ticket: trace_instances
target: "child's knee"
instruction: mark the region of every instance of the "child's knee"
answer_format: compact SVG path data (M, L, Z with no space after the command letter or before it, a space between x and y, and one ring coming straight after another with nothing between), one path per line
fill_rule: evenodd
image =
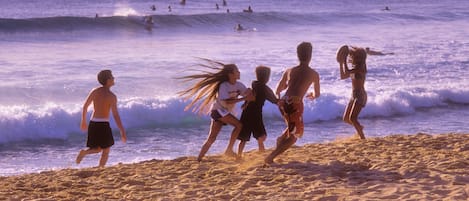
M265 141L265 140L267 136L265 135L261 136L257 139L260 143L261 142Z
M110 150L110 147L102 149L102 153L105 154L109 154Z
M244 125L240 122L238 122L234 125L236 129L241 130L243 126Z

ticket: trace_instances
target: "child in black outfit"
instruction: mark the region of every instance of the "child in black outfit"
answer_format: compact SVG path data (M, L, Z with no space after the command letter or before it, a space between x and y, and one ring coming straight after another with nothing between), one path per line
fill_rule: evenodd
M255 71L257 80L252 82L252 89L255 96L255 101L245 102L243 106L243 111L240 120L243 126L241 131L238 136L238 139L241 141L239 145L238 152L238 158L241 158L246 142L250 140L251 133L258 141L259 151L263 152L265 150L264 143L267 135L263 121L262 111L264 104L265 100L267 100L274 104L275 104L279 101L271 89L266 85L269 80L270 76L270 68L263 66L258 66Z

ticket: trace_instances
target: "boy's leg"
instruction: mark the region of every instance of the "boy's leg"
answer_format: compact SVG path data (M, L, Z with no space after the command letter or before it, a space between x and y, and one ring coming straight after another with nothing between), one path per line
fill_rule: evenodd
M273 151L265 158L265 162L266 164L270 164L273 163L274 158L286 151L289 148L297 141L297 139L294 135L290 135L283 138L278 142L278 146L276 147L274 151ZM284 134L285 136L285 133Z
M102 149L102 153L99 164L99 167L104 167L107 162L109 156L110 148L109 146L108 148Z
M76 159L76 164L79 164L86 155L91 154L95 154L101 152L101 148L97 147L99 148L90 148L86 150L80 150L80 151Z
M264 142L266 138L266 135L264 135L262 136L257 139L258 141L259 150L260 152L264 152L265 150Z
M246 144L246 141L242 140L241 140L239 144L238 151L238 156L236 157L241 158L242 158L243 151Z

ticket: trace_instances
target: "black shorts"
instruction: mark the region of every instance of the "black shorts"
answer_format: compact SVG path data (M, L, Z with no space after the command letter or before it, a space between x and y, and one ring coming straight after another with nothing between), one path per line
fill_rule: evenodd
M213 120L218 121L219 121L220 118L222 118L221 114L216 110L211 110L211 111L210 115Z
M216 110L212 110L210 115L213 120L219 122L220 122L224 125L228 125L227 124L219 120L221 117L222 119L222 115Z
M348 104L352 104L355 103L361 106L361 107L365 107L367 102L367 93L363 90L353 90L352 94L352 98L350 99L350 103Z
M247 114L249 113L243 111L242 115L240 120L243 126L241 131L239 134L237 139L241 140L242 141L249 141L250 139L251 133L253 137L257 139L267 134L266 131L265 126L263 122L262 114Z
M110 147L114 145L114 141L111 128L109 122L98 122L90 121L89 124L88 128L87 147L92 148L106 148Z

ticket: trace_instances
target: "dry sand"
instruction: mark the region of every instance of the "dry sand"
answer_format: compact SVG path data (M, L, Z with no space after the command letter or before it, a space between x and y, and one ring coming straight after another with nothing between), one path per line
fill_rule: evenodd
M209 156L201 163L196 162L195 157L185 157L173 160L154 160L131 164L122 164L105 168L67 169L15 176L0 177L0 200L469 200L469 134L449 134L435 135L418 134L414 135L396 135L379 138L370 138L365 141L343 140L325 144L312 144L292 148L275 160L276 164L270 167L262 167L264 157L267 153L247 152L242 162L220 156Z

